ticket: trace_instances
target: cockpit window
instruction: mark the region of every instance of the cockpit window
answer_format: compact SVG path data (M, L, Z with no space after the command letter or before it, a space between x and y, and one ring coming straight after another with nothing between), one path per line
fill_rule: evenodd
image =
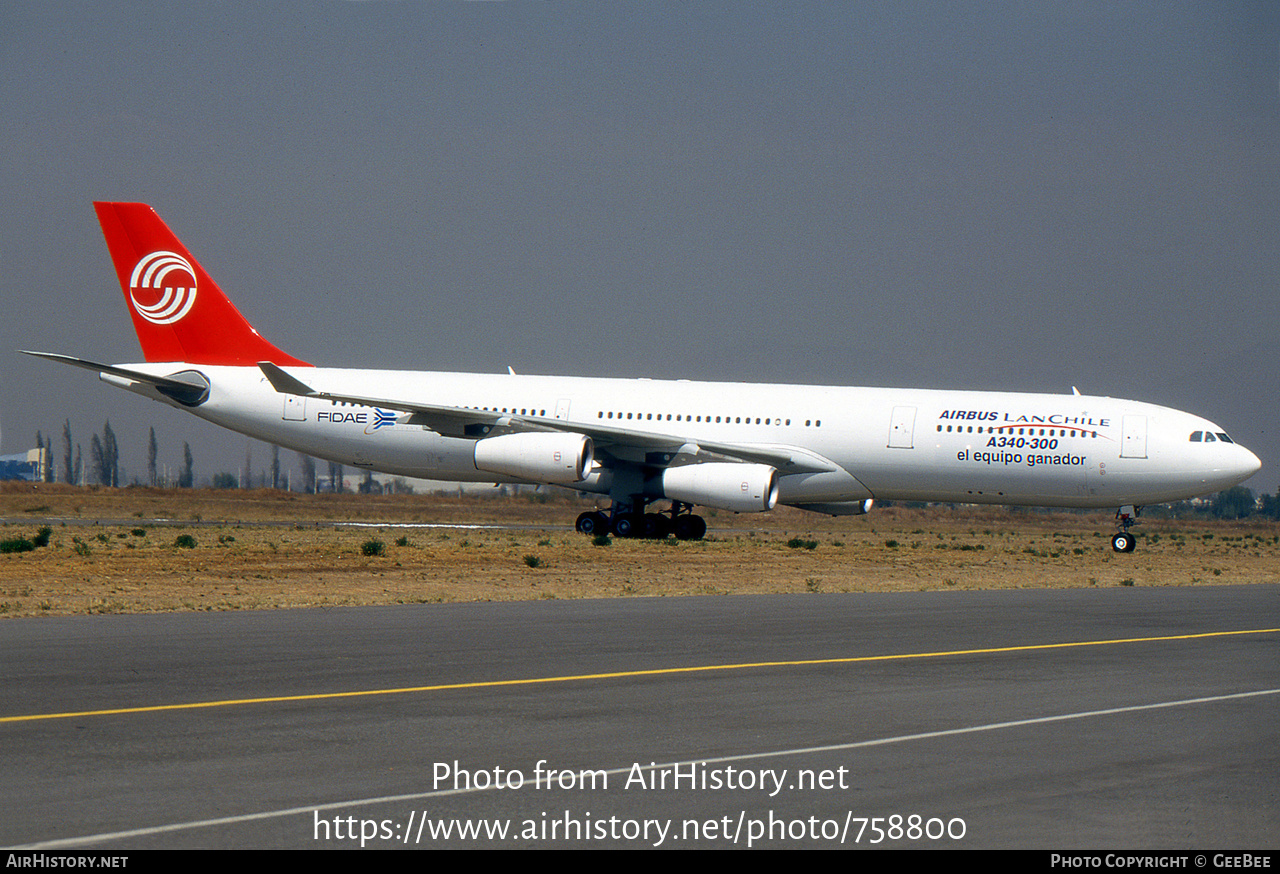
M1235 443L1225 432L1194 431L1189 435L1189 442L1216 442Z

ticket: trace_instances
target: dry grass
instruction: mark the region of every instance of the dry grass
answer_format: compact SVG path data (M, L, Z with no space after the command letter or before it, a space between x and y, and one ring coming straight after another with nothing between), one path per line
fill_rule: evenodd
M621 541L602 547L569 529L586 504L574 498L500 500L433 496L302 496L266 491L80 490L62 486L10 484L0 489L0 539L33 536L42 524L54 528L48 548L0 556L0 616L204 610L590 597L1255 583L1280 581L1280 529L1272 522L1223 523L1151 520L1139 529L1138 552L1119 556L1109 549L1109 514L1038 513L994 508L877 509L869 517L834 519L786 509L763 515L707 514L712 533L698 543ZM516 529L406 528L395 525L452 523L530 526ZM382 555L365 555L362 546L371 539L383 542ZM195 548L174 546L182 534L195 538ZM350 522L375 523L378 527L347 527Z

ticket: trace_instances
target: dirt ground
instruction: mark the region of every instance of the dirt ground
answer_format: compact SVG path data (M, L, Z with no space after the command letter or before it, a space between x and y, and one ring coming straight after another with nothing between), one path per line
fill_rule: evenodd
M610 540L605 546L570 530L577 515L592 505L575 497L528 494L503 499L428 495L384 496L308 496L269 491L182 491L140 488L87 490L57 485L7 484L0 488L0 540L34 539L43 525L52 528L46 547L0 554L0 617L525 599L729 594L1229 584L1280 582L1280 527L1273 521L1143 520L1135 553L1120 556L1110 549L1111 519L1107 512L1051 513L1002 508L875 508L870 516L834 519L787 508L756 516L708 511L709 537L700 542ZM516 528L424 527L443 524Z

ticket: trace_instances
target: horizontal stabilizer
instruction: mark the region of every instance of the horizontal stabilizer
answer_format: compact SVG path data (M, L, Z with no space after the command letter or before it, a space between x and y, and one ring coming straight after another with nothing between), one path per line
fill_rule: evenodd
M66 355L25 350L17 350L24 354L77 367L107 375L153 386L163 394L187 406L197 406L208 397L209 382L194 370L165 376L160 376L118 366L99 363Z

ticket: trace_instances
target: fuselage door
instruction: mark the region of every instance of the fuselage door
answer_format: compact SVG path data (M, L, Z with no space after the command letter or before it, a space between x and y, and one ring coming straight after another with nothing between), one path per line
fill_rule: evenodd
M288 421L306 421L305 411L306 397L299 395L285 394L283 397L283 412L282 419Z
M557 401L555 416L557 420L568 420L570 408L571 399L563 398Z
M1121 457L1128 458L1147 458L1147 417L1140 415L1124 415L1122 421L1122 438Z
M900 406L893 408L888 440L888 448L913 448L913 438L914 424L917 408L913 407Z

